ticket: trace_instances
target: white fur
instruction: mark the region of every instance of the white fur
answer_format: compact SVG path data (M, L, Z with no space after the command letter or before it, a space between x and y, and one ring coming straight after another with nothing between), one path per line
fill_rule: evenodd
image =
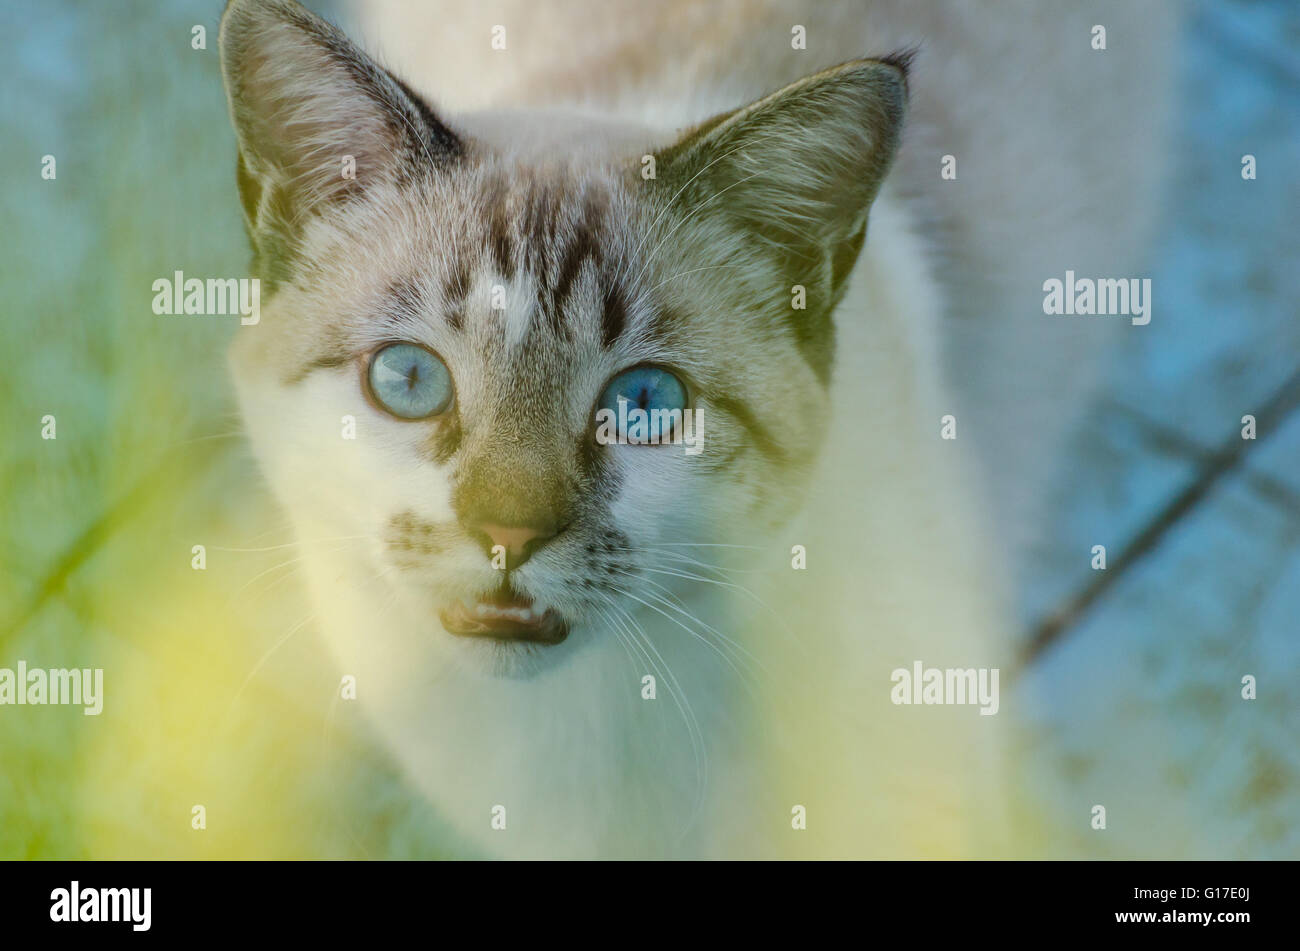
M1032 416L1014 401L983 404L977 374L944 380L945 322L957 309L938 278L926 229L936 214L907 187L937 178L937 154L914 157L907 150L873 210L868 241L838 314L840 356L829 403L835 410L802 516L774 538L757 537L689 485L682 456L624 454L619 463L636 486L612 514L632 539L750 537L760 546L754 575L734 575L744 587L696 585L685 617L638 608L634 620L594 613L533 667L520 663L520 649L455 642L439 629L433 602L385 568L380 546L307 551L306 571L328 644L343 672L357 675L361 702L382 740L428 808L475 852L523 857L661 855L986 855L1020 851L1001 814L1002 752L1016 717L1013 703L989 719L968 708L907 708L889 703L889 671L917 660L940 666L1011 668L1014 652L1001 595L1004 570L987 558L968 445L987 461L1011 450L980 439L939 440L939 417L945 412L1022 431ZM403 14L392 4L374 3L369 24L416 85L459 107L553 99L589 110L574 140L666 141L682 127L832 61L890 49L907 30L903 6L883 5L864 30L846 6L832 15L841 28L815 33L816 57L789 56L788 28L750 36L741 28L781 25L780 11L744 5L717 31L667 37L629 19L624 36L602 6L581 9L589 30L549 11L539 19L525 5L486 15L460 6L443 23L509 22L517 56L489 52L486 35L429 53L435 13ZM339 440L335 420L358 409L352 370L322 373L290 388L258 361L258 346L248 334L234 357L240 397L255 445L302 538L359 534L376 540L384 518L406 506L432 519L452 517L443 473L395 464L418 438L415 429L361 413L356 442ZM960 210L981 240L1013 239L1015 251L974 249L998 273L976 297L987 307L1006 283L1009 301L1059 253L1091 260L1097 251L1031 228L1023 214L1035 199L1033 177L1017 170L1003 206L991 190ZM928 51L916 79L921 129L936 102L984 120L970 70L995 69L999 44L969 16L954 16L967 30L932 20L953 47ZM992 111L983 128L945 129L970 175L1015 165L1018 119ZM488 116L457 120L487 138L492 127L519 139L554 137L548 116L527 123ZM1019 315L993 323L967 356L1042 332ZM562 594L547 585L547 561L541 557L519 571L541 600ZM606 51L640 43L631 69L601 74ZM697 634L707 628L745 648L726 659ZM456 579L467 590L492 584L491 570L481 564ZM573 64L589 78L580 96L555 64ZM1011 464L1041 474L1051 454L1037 451ZM515 298L507 323L521 336L528 310ZM640 677L659 677L659 700L641 699ZM808 549L809 571L790 569L791 546ZM267 306L266 325L294 306L292 296ZM810 810L806 832L789 827L794 805ZM1082 153L1062 140L1057 175ZM451 367L468 392L474 390L476 367ZM727 52L762 41L773 45L753 58ZM507 808L506 831L489 826L496 805ZM1021 88L995 76L988 82L1007 97Z

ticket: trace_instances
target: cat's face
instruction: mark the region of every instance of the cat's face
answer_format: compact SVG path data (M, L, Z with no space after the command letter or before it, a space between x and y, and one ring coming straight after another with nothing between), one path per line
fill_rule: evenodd
M244 414L267 473L298 528L308 556L321 545L343 569L336 580L372 604L377 623L425 628L432 649L462 652L497 673L520 673L545 665L641 611L670 612L685 588L718 580L706 566L755 543L791 515L826 429L833 340L831 313L863 239L867 209L894 149L902 94L902 71L892 64L853 63L713 122L666 147L647 132L642 144L530 149L462 121L454 130L328 26L285 2L234 3L223 24L223 61L241 145L240 184L265 300L260 324L242 329L232 356ZM687 413L693 444L626 445L624 429L598 426L597 410L616 407L621 394L635 407Z

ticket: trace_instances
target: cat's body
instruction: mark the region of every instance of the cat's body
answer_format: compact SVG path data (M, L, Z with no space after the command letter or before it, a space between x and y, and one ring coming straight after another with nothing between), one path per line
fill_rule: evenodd
M986 95L1010 96L1024 85L1006 67L1027 39L957 12L910 22L917 5L827 8L822 22L744 3L713 14L638 5L498 10L432 7L417 16L380 2L369 7L392 65L439 108L558 106L557 114L458 114L413 147L437 172L372 178L363 194L314 217L291 214L303 169L277 176L274 151L245 145L245 203L263 269L277 284L261 325L237 340L233 364L248 427L273 487L295 521L323 634L383 742L435 822L471 853L520 856L749 855L994 855L1025 850L1005 824L1003 752L1016 711L982 717L975 706L902 706L891 702L892 671L913 665L1010 670L1015 654L998 558L1019 533L1005 517L1044 476L1066 411L1068 365L1084 375L1101 326L1064 327L1037 312L1042 281L1068 268L1103 273L1141 240L1088 227L1117 217L1105 203L1136 201L1147 179L1122 163L1147 140L1136 116L1109 150L1089 136L1097 120L1056 123L1051 109L1085 107L1067 79L965 122L937 106L984 83ZM473 504L513 508L535 479L552 480L536 505L565 494L564 529L513 576L529 596L570 616L568 639L552 647L463 643L439 627L437 605L497 583L484 555L452 526ZM402 128L357 141L371 105L357 98L348 130L330 139L325 117L353 77L291 44L308 23L278 4L241 3L223 38L237 117L256 142L256 81L285 83L314 64L332 73L304 96L281 128L312 127L311 161L355 151L361 176L400 151ZM696 382L710 448L694 461L676 448L618 447L600 462L566 452L604 378L638 361L673 364ZM456 424L393 423L364 403L356 363L395 334L441 354L456 381ZM875 193L892 155L904 79L897 59L834 70L672 144L688 127L825 66L922 40L911 83L912 112L894 172ZM1084 19L1056 17L1056 33L1023 62L1092 69ZM982 459L1001 500L999 533L990 534L968 453ZM821 330L776 331L802 279ZM760 246L703 210L725 191L727 214L759 221ZM828 259L817 265L793 244L825 223ZM863 164L828 193L798 191L833 174L833 161ZM641 155L658 156L662 190L644 199ZM463 28L426 59L419 38L450 22ZM780 161L765 154L766 142L803 126L806 133ZM866 127L845 130L838 102L862 96ZM842 265L836 241L855 251L868 205L871 219L861 256ZM1042 222L1086 179L1086 199L1062 207L1057 228ZM958 181L940 180L941 155L958 156ZM761 218L774 211L811 222L801 230ZM1143 70L1130 66L1104 76L1119 89ZM807 26L808 52L790 48L792 25ZM507 25L507 51L490 48L494 24ZM941 439L943 415L957 417L958 440ZM273 53L304 58L258 74ZM369 76L388 106L402 90ZM745 184L755 178L770 189L746 205ZM991 476L993 458L1010 466L1017 479ZM493 287L505 287L505 309L490 306ZM1026 114L1045 124L1018 138ZM410 106L401 123L433 121ZM612 318L607 288L624 294Z

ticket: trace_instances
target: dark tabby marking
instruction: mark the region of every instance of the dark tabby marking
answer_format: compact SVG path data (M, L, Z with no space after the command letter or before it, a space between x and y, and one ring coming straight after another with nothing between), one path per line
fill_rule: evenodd
M470 289L470 275L468 267L463 260L459 260L452 266L444 284L444 294L447 309L444 316L449 326L457 330L462 329L464 320L464 304Z
M599 486L601 495L606 498L616 497L622 485L622 479L617 470L610 464L609 447L596 442L594 432L590 431L579 437L577 448L577 463L585 487Z
M585 262L590 259L597 259L598 249L595 237L588 227L583 227L570 242L564 253L555 279L550 289L548 307L553 321L559 319L558 315L563 313L566 308L576 280Z
M772 462L780 466L786 466L792 462L789 455L744 403L724 394L718 393L709 393L707 401L737 421L748 433L755 447Z
M386 546L392 552L428 555L445 551L451 543L458 539L459 533L454 527L442 526L419 519L414 512L407 510L392 516L387 523L384 538Z
M602 312L602 344L607 348L620 336L624 329L626 322L626 309L623 292L618 286L611 283L606 288L604 292Z
M317 370L324 369L336 369L351 362L351 355L343 352L331 352L318 357L301 367L283 380L284 386L292 386L300 383Z
M402 322L418 319L426 310L425 292L417 281L410 279L400 279L392 282L375 309L376 321L400 329ZM350 361L354 355L344 351L341 346L336 346L312 360L285 379L285 385L295 385L303 381L316 370L337 368Z
M422 288L416 281L408 278L395 281L390 284L381 311L406 319L414 319L420 315L424 307L424 296Z
M602 280L609 280L610 265L603 251L610 241L607 197L595 190L583 195L580 209L573 211L564 188L547 180L530 179L513 195L505 182L494 183L488 197L488 225L485 237L487 258L498 273L509 281L521 267L530 272L537 282L537 300L542 321L553 335L572 340L574 331L569 322L573 294L588 268ZM617 288L608 289L601 317L603 342L608 347L626 327L625 293Z
M447 418L440 421L431 434L427 442L427 450L437 464L445 465L455 454L459 448L462 440L462 431L457 414L452 414Z
M488 244L495 270L504 278L508 280L514 277L515 269L509 210L507 206L504 185L498 185L494 199L491 204Z

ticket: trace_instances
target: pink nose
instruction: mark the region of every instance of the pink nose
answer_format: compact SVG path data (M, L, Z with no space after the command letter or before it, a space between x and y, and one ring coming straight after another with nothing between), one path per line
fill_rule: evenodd
M550 537L552 533L543 529L529 526L506 526L484 522L478 526L479 530L488 536L494 546L500 545L506 549L508 559L512 566L523 562L521 556L525 553L530 542L539 539Z

